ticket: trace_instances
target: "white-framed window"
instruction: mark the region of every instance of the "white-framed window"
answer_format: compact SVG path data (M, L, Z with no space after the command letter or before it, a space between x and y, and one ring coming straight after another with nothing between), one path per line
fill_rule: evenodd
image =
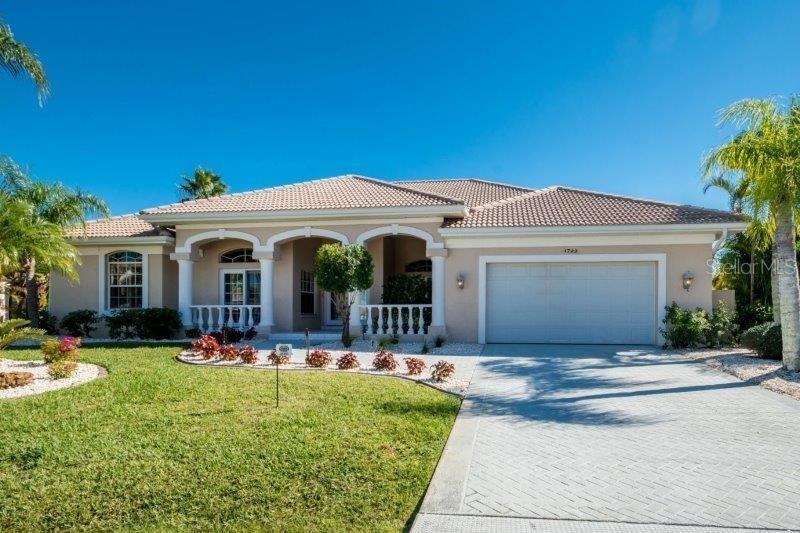
M107 309L143 308L144 274L143 257L141 253L130 251L120 251L106 255Z
M241 248L237 249L231 250L225 252L220 255L220 263L246 263L255 261L252 256L253 250L252 248Z
M432 273L432 263L431 259L420 259L406 264L404 269L406 273Z
M261 305L260 276L260 270L228 269L221 270L220 288L221 300L222 305Z
M300 313L303 315L311 315L315 314L316 290L314 276L312 272L301 270L300 273Z

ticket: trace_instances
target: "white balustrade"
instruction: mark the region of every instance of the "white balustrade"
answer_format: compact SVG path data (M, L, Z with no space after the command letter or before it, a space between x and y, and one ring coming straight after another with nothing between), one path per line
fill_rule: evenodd
M200 329L204 333L211 331L219 331L225 326L237 329L244 331L260 323L260 305L190 305L191 324L195 327Z
M357 316L366 318L367 334L384 335L425 334L431 322L432 304L411 304L407 305L383 304L362 304L357 306L358 310Z

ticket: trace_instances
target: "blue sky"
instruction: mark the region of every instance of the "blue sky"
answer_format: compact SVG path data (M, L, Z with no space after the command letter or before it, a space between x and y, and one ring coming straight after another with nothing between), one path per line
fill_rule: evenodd
M351 172L387 179L473 176L536 187L557 184L719 208L726 204L721 194L702 195L698 168L702 154L729 134L714 127L717 110L736 99L800 92L799 2L702 0L681 2L512 2L428 1L333 3L140 0L136 2L6 0L0 4L0 17L12 26L16 36L38 52L50 76L53 96L39 109L31 84L0 73L0 151L29 167L33 174L90 190L106 199L115 215L177 200L175 184L198 164L216 170L235 192Z

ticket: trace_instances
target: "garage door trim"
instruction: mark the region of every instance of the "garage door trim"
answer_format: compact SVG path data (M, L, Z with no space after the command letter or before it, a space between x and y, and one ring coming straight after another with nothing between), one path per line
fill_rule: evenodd
M486 280L487 264L492 263L543 263L598 262L656 262L656 279L657 293L656 297L658 325L664 320L666 301L666 253L643 253L641 254L590 254L538 255L515 255L479 256L478 318L478 342L482 344L486 342L486 318L487 284ZM659 343L663 342L663 338L658 330L655 337Z

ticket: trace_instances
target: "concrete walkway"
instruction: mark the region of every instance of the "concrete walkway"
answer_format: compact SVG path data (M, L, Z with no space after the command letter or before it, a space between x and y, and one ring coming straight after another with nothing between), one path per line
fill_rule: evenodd
M414 531L561 531L655 532L744 530L800 530L800 403L738 380L696 362L649 347L489 345L479 362L469 392L414 525Z

